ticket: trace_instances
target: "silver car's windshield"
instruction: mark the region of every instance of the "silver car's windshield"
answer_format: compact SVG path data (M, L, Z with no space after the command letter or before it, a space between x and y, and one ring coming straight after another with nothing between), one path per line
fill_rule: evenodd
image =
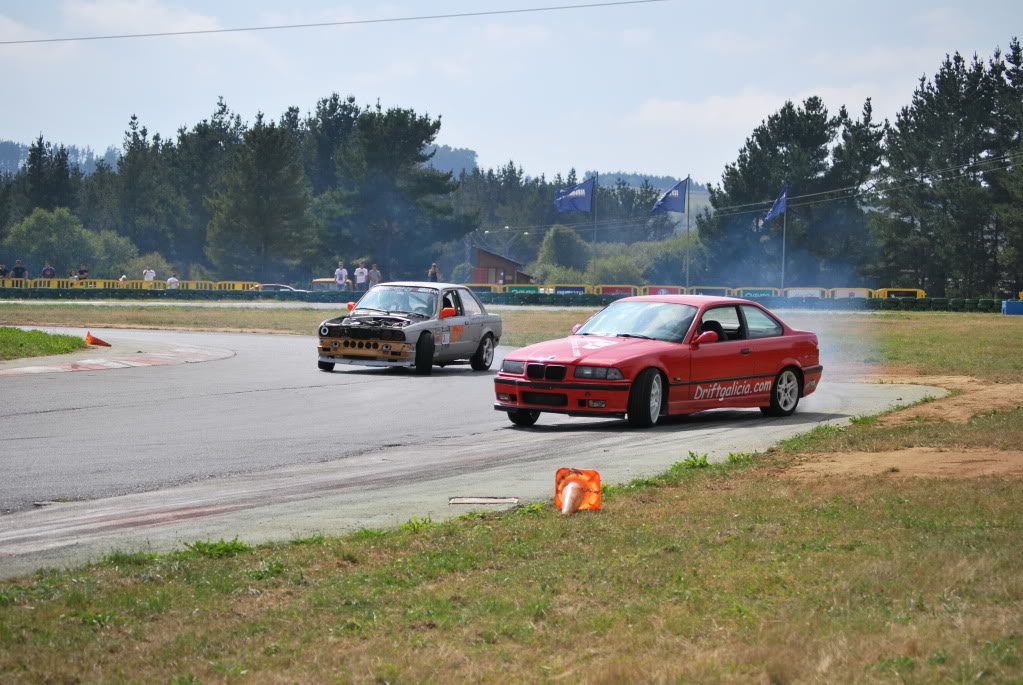
M647 338L681 343L693 320L698 308L689 305L648 301L628 301L613 304L596 314L578 331L576 335L593 335Z
M431 318L435 315L438 297L438 290L429 287L407 286L377 285L361 298L353 312L372 313L380 312L417 315Z

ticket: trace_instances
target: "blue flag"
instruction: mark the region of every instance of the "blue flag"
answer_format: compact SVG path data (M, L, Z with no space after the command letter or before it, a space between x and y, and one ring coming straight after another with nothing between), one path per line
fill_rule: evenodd
M684 213L686 210L685 205L689 179L688 177L676 184L662 195L655 203L651 209L651 213L661 211L668 211Z
M784 183L778 196L764 220L765 222L770 220L781 214L785 213L787 208L787 194L788 186L787 181Z
M560 211L569 211L573 210L591 212L593 194L595 182L595 178L590 178L581 183L569 188L557 190L554 202L556 208Z

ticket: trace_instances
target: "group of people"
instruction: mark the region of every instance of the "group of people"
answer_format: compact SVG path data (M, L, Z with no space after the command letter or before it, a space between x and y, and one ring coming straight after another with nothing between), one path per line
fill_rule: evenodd
M8 269L5 263L0 263L0 279L25 279L30 277L28 269L19 258L12 268ZM71 269L66 279L72 281L86 281L89 277L88 265L82 263L77 270ZM47 261L39 274L39 278L50 279L57 278L56 269ZM149 282L156 280L156 273L150 265L146 265L142 275L142 280ZM177 288L179 281L175 272L167 280L168 288ZM122 285L129 280L127 275L122 275L118 280Z
M381 282L382 275L375 263L371 265L371 269L367 269L364 262L359 262L357 267L352 274L354 281L349 279L349 273L345 266L343 261L339 262L334 275L335 281L341 291L346 291L350 290L359 291L365 291Z
M24 279L31 278L27 267L18 258L12 268L8 269L5 263L0 263L0 279ZM81 264L78 270L72 269L69 273L68 278L72 280L84 280L88 278L88 269L85 264ZM47 261L37 277L42 278L51 279L57 277L55 268Z

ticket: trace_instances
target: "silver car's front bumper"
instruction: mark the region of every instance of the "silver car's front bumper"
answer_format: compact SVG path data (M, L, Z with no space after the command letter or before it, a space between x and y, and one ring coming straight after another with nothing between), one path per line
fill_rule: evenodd
M406 368L414 366L414 359L397 359L393 361L384 361L369 359L328 357L322 356L318 356L318 362L373 367L397 367Z

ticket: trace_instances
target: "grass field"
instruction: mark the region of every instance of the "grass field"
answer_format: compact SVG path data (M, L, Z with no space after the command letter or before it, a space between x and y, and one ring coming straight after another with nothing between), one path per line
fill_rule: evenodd
M819 428L763 455L734 455L722 466L679 449L679 463L663 476L606 488L604 510L563 517L541 502L500 514L473 513L443 524L415 518L396 530L364 530L346 537L320 537L254 547L238 541L199 542L166 556L120 551L91 566L0 583L0 681L317 682L620 682L1023 683L1023 505L1019 478L902 478L896 473L844 478L799 476L792 466L821 452L876 451L923 446L1023 451L1023 410L992 407L962 421L941 414L942 399L913 409L940 409L900 423L889 417L859 419L847 428ZM862 371L967 375L1001 383L1020 383L1021 325L1011 316L912 313L847 316L806 313L785 317L793 324L820 331L827 369L834 358ZM575 312L509 312L508 331L526 340L560 334L580 318Z
M30 357L65 354L86 347L84 340L75 336L59 335L50 334L39 331L26 331L15 328L0 326L0 361Z

